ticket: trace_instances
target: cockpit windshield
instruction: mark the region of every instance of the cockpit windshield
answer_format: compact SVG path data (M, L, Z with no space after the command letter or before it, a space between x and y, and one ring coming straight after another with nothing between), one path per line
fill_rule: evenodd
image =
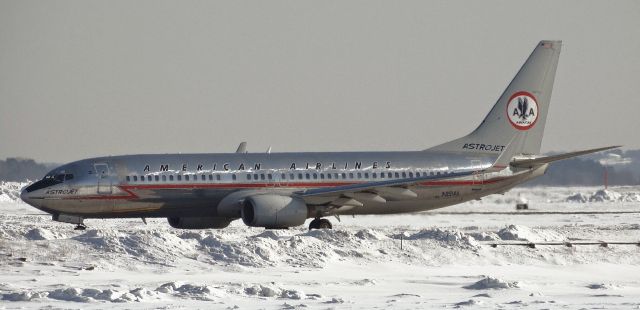
M64 182L73 179L73 174L61 172L56 173L51 173L46 175L43 179L36 182L32 184L25 189L27 192L31 192L40 189L44 188L63 183Z

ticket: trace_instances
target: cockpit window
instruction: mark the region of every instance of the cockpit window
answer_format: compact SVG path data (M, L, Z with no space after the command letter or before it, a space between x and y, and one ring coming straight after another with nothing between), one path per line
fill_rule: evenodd
M43 179L36 182L32 184L25 189L28 192L30 192L62 183L66 181L74 179L74 175L69 173L51 173L46 175Z

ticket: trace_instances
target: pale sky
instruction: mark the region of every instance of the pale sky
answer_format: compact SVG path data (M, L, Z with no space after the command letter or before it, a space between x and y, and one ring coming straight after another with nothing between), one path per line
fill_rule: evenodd
M240 141L248 141L249 152L284 151L419 150L465 135L479 124L540 39L564 40L542 150L560 152L622 143L628 149L640 148L640 1L228 1L0 1L0 158L18 156L59 163L95 156L143 153L233 152Z

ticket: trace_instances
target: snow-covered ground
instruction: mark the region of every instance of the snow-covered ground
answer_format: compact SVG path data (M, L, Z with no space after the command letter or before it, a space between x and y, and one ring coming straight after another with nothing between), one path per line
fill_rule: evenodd
M340 222L332 218L335 230L309 232L303 227L286 230L249 229L237 221L225 230L176 230L161 219L150 219L147 226L140 220L87 220L88 230L75 232L72 225L52 222L48 216L15 199L22 184L0 182L0 309L37 308L99 309L103 308L222 309L374 308L522 308L545 309L569 308L640 309L640 245L538 245L534 248L503 243L617 241L640 242L640 188L621 187L599 192L597 188L522 188L476 201L427 213L407 215L342 217ZM523 197L529 202L530 210L516 212L514 203Z

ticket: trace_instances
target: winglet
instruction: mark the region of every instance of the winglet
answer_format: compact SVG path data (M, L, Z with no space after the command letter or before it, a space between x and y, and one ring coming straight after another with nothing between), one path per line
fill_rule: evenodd
M235 153L247 153L246 146L247 146L247 142L241 142L238 147Z

